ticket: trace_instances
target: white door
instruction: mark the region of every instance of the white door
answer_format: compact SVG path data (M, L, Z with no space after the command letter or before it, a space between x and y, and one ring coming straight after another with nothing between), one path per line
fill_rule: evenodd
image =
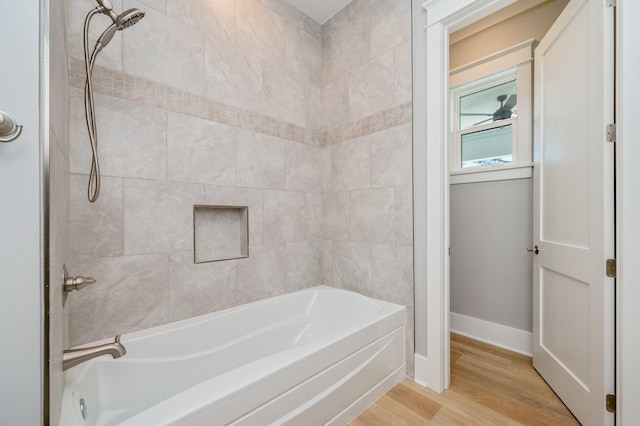
M0 144L0 338L1 344L0 359L0 425L37 425L43 422L42 343L42 299L40 241L41 235L41 198L40 87L40 1L36 0L0 1L0 110L10 114L17 123L24 126L21 136L14 142Z
M615 416L605 410L605 395L614 392L614 279L606 277L605 260L614 257L614 158L613 143L607 142L605 126L613 121L613 9L604 5L604 0L572 0L535 51L534 173L534 241L540 252L534 258L534 324L533 365L584 426L613 425Z

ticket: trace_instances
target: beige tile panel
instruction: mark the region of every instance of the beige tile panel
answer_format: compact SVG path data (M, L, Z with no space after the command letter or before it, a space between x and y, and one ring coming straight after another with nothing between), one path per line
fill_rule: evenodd
M208 263L194 264L192 251L182 251L169 254L168 316L168 321L174 321L199 315L235 306L237 298L236 283L236 262L232 260Z
M73 260L68 263L69 274L73 276L79 275L92 276L97 282L79 292L74 292L68 296L66 307L69 311L70 341L71 346L89 342L123 333L127 333L166 323L168 318L168 253L150 255L115 257L80 260Z
M69 208L69 235L70 241L69 252L70 258L94 258L116 256L122 256L124 252L124 224L123 201L123 179L103 176L101 180L101 195L95 203L90 203L87 199L87 188L89 176L85 175L71 174L69 186L70 195Z
M295 242L286 243L286 282L285 291L289 292L311 287L322 284L322 255L323 243L321 239Z
M285 292L286 272L285 243L272 245L252 247L249 258L237 260L237 276L238 304L242 304L258 300L283 294Z

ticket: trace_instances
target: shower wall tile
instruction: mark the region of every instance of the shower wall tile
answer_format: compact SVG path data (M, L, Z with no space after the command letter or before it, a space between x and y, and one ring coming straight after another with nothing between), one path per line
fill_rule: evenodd
M175 321L235 306L237 302L236 275L236 261L230 261L193 264L193 251L182 251L169 254L168 314L169 321Z
M357 68L350 74L349 87L350 115L352 119L359 119L375 113L379 111L389 109L395 105L395 90L394 61L393 50L377 57Z
M286 141L286 189L290 191L313 192L322 193L322 148L307 145L291 141Z
M406 246L413 246L413 206L412 185L397 186L395 192L396 196L395 207L396 238L395 239L396 244Z
M48 361L49 365L49 388L51 400L50 409L50 416L52 423L57 424L59 420L64 386L63 357L63 351L67 346L67 314L64 308L64 294L62 286L63 265L66 263L69 243L68 224L68 202L69 198L68 171L67 161L59 146L65 142L56 139L56 134L50 130L49 168L50 176L49 241L49 278L48 282L49 302L49 349L50 357ZM49 75L63 79L66 75L53 73ZM65 118L61 113L58 119ZM55 123L51 123L51 129Z
M349 92L348 81L344 76L322 86L322 109L324 130L332 129L339 126L350 119L349 100Z
M394 67L395 89L395 98L397 103L402 104L412 101L412 51L411 40L404 42L394 48Z
M399 126L371 135L371 183L374 187L394 185L406 185L411 183L412 179L412 130L410 125Z
M306 102L303 102L304 104L302 108L296 108L291 104L276 98L269 95L263 95L262 100L262 106L265 115L271 118L278 117L288 123L290 123L301 128L305 125L306 119Z
M333 187L332 180L332 147L324 147L322 153L322 183L323 193L327 193L332 191Z
M69 307L73 317L72 340L78 343L188 317L322 283L406 302L406 256L412 245L410 132L411 112L411 56L408 0L354 0L322 27L284 0L123 0L115 0L114 8L145 7L148 16L135 27L119 33L100 55L95 71L101 157L105 182L122 182L120 195L104 186L105 216L91 215L91 208L78 207L77 233L96 234L101 243L74 251L72 263L78 274L109 269L108 279L121 283L84 296L90 307L98 306L101 298L117 300L121 290L142 280L140 309L134 301L127 301L130 313L109 307L94 318L81 302ZM249 206L249 259L193 265L192 205L197 204ZM71 172L87 175L90 159L82 103L83 76L81 34L86 5L78 0L67 0L79 25L70 29L72 104ZM112 250L119 233L98 230L115 224L120 213L122 253ZM71 186L79 203L84 195L83 175ZM104 328L115 314L123 317L118 330ZM100 15L94 23L96 34L110 23ZM123 200L118 214L117 197ZM162 289L155 292L150 280Z
M319 193L306 193L306 234L307 240L314 239L323 239L323 195Z
M259 0L257 1L285 19L288 27L298 28L319 39L320 39L322 28L320 24L295 7L287 1L277 0Z
M407 352L408 373L413 375L413 333L412 160L412 130L411 2L407 0L354 0L322 26L323 200L324 231L323 256L323 283L360 292L366 295L405 305L411 313L408 319Z
M263 222L264 220L263 235L265 244L271 244L296 241L302 241L306 239L306 198L305 193L265 190L264 193Z
M331 240L349 240L350 234L350 192L332 192L323 194L324 237Z
M285 21L281 16L254 0L236 0L236 44L239 48L256 55L265 61L283 67L284 65L285 43L285 30L286 26Z
M263 69L261 60L230 45L209 37L206 39L205 60L205 83L207 96L235 106L258 112L262 112Z
M406 24L411 21L411 1L385 0L376 0L375 7L370 7L370 40L371 56L375 57L383 53L405 41L410 40L411 36L411 26Z
M203 204L205 197L204 185L126 179L124 183L124 221L125 255L148 253L153 253L188 250L193 246L193 204Z
M314 135L320 135L323 130L322 111L322 88L312 83L307 83L305 113L305 128Z
M167 176L169 180L207 183L222 185L235 185L235 176L236 172L235 163L236 150L235 137L235 128L182 114L168 113L167 143Z
M144 19L141 23L122 32L124 41L123 56L123 71L132 74L196 93L202 93L204 89L204 37L200 32L178 20L170 17L154 9L148 9Z
M366 188L370 187L371 177L371 150L370 137L363 137L347 142L333 146L332 159L332 186L334 191L348 190Z
M70 57L80 58L84 58L83 39L83 30L86 15L97 6L96 2L83 0L67 0L69 5L68 26L68 30L67 39ZM96 64L104 66L108 68L121 71L122 69L122 38L123 32L117 32L113 39L106 48L101 51L96 60ZM98 14L92 19L89 34L89 48L91 53L96 42L102 33L112 22L108 16L102 14ZM122 0L112 0L111 2L115 10L121 11L123 8Z
M372 285L374 297L384 300L404 305L411 305L413 302L413 250L411 247L390 245L384 245L372 244Z
M63 350L67 348L68 328L68 313L64 306L64 296L62 279L63 265L68 261L69 243L69 129L69 73L68 44L66 38L68 31L68 9L66 1L49 4L50 13L47 21L50 29L50 66L46 77L49 82L48 104L49 124L48 132L49 140L49 227L48 231L49 269L48 280L44 291L48 291L49 305L49 325L47 338L49 343L49 359L44 361L48 364L49 377L47 383L50 398L49 405L49 418L50 424L56 425L60 422L65 376L63 369Z
M285 142L284 140L248 131L237 130L236 167L236 185L257 188L278 189L285 189Z
M322 250L322 264L323 268L322 273L323 285L334 286L333 279L333 242L330 240L324 240Z
M233 43L235 32L235 18L236 0L217 1L203 0L164 0L166 3L166 9L169 15L185 23L190 26L197 27L200 31L227 43Z
M350 69L363 63L370 58L369 19L369 10L363 9L359 14L350 19L348 25L343 25L337 28L332 32L328 33L326 39L329 49L325 51L326 55L323 55L323 83L328 83L334 80L341 74L345 73Z
M282 294L285 292L286 274L285 243L271 245L252 247L249 259L237 259L237 277L238 303L242 304Z
M125 9L135 7L141 7L139 6L150 7L156 9L166 14L167 10L167 0L125 0Z
M317 35L311 33L303 26L296 26L288 25L286 31L285 62L286 69L313 84L317 85L321 84L321 76L322 51L321 38Z
M250 255L253 246L263 244L263 190L243 188L207 185L205 191L205 204L209 205L248 206L249 237Z
M86 275L96 279L96 283L78 292L69 295L67 301L69 311L70 341L71 346L106 338L119 334L147 328L168 322L168 255L164 253L151 255L99 258L71 261L68 265L70 275Z
M333 283L336 287L358 292L365 295L372 295L371 268L371 245L363 243L340 241L334 241L332 249L333 255Z
M323 242L319 240L286 243L286 292L294 291L322 284L322 258Z
M350 237L351 241L360 241L372 243L393 243L395 235L395 217L394 213L395 199L395 191L393 187L361 190L351 192L350 225Z
M166 123L167 113L162 110L141 105L133 102L102 95L95 95L100 171L103 176L113 176L154 179L164 179L166 175ZM71 125L70 168L71 173L89 174L91 160L91 150L85 122L82 95L79 90L75 89L71 93Z
M296 111L304 111L305 107L306 90L304 80L294 74L285 71L281 68L264 63L263 70L263 84L265 99L270 100L275 100L287 105L292 109Z
M124 224L123 201L123 178L102 177L99 197L96 202L90 203L87 198L87 188L89 176L72 174L69 183L70 200L69 205L69 235L70 241L69 252L70 258L94 258L114 256L122 256L124 252Z

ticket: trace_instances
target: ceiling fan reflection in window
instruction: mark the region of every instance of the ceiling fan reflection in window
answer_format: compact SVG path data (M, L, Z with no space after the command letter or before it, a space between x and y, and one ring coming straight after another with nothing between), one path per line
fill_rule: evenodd
M473 126L479 125L485 123L489 121L495 121L507 119L511 118L513 113L513 109L516 105L517 101L517 95L513 94L507 100L507 95L500 95L497 97L497 101L500 102L500 106L495 112L491 113L461 113L462 116L484 116L491 117L486 119L479 122L473 124Z

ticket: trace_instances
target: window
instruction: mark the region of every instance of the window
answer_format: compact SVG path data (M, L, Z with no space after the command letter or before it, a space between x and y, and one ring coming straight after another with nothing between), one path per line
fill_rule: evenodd
M453 71L450 78L451 92L451 108L450 167L451 183L464 183L474 181L506 179L517 177L530 177L532 164L531 127L531 64L534 41L529 41L506 51ZM482 176L455 177L459 175L469 175L474 173L482 174ZM529 169L514 173L513 169Z

